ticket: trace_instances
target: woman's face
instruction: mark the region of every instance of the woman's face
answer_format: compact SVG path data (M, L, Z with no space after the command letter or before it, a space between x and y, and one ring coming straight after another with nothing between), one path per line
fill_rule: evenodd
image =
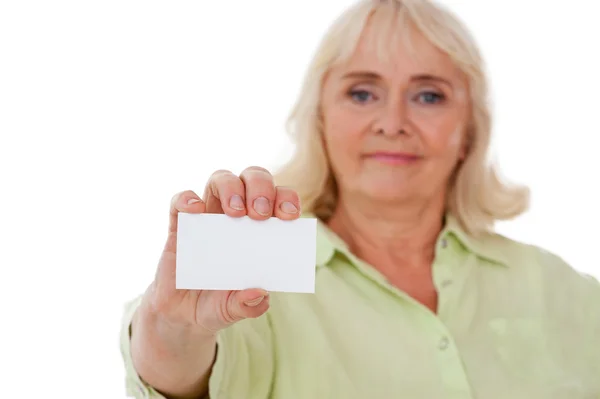
M470 113L467 81L448 56L436 48L417 32L412 31L412 49L400 46L387 64L379 62L375 50L376 46L366 46L371 34L367 27L360 44L349 62L331 69L324 80L321 103L323 120L323 138L341 195L361 195L382 201L391 202L444 195L448 181L458 162L466 155L465 131Z

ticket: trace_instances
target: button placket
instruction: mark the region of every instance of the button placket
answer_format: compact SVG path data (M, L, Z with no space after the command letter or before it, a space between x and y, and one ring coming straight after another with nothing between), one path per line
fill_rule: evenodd
M434 285L438 294L438 306L437 311L438 317L443 318L448 308L448 303L455 297L453 288L456 281L456 277L454 268L456 255L453 250L453 243L450 236L444 234L439 240L437 247L437 251L433 266L433 279Z
M445 289L452 285L453 281L448 275L447 265L443 270L438 269L437 278L435 278L437 285L440 289ZM448 247L448 242L446 238L440 240L439 248L446 250ZM435 261L441 262L450 255L446 254L441 256Z
M441 330L442 335L438 336L437 347L438 355L437 357L442 379L445 386L446 392L454 392L450 397L471 398L471 393L466 371L462 363L460 354L449 332L445 332Z

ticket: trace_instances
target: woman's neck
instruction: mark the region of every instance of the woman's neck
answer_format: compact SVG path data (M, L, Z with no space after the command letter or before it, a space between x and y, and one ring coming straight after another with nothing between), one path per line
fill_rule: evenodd
M348 244L353 253L365 261L378 268L388 269L393 268L417 268L430 266L433 260L436 242L443 227L445 205L444 196L429 201L399 204L378 204L363 198L342 198L334 213L327 224L336 234Z

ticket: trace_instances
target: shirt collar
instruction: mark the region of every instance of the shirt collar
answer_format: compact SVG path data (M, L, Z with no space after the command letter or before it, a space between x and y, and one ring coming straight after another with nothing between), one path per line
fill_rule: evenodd
M449 212L445 219L445 227L440 235L440 239L448 239L448 235L456 238L465 249L479 257L498 265L508 266L509 264L506 254L504 237L494 233L485 233L475 237L465 232L457 218Z
M442 241L454 238L469 252L494 264L507 266L508 264L502 244L503 240L501 236L494 234L484 234L478 237L474 237L468 234L462 229L458 220L451 214L447 214L445 226L438 239L438 247ZM349 254L349 249L346 243L330 230L326 224L317 218L317 236L316 263L318 267L327 266L337 252ZM303 214L301 217L314 218L314 214Z
M329 228L324 222L317 218L317 237L316 260L317 267L327 266L337 251L343 253L349 250L348 245L329 229ZM308 217L314 217L313 215Z

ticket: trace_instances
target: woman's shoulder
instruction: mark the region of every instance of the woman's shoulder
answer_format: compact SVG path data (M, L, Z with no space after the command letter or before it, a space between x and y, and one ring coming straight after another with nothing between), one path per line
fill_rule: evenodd
M594 267L594 258L589 265L573 265L558 253L540 246L520 241L495 233L484 238L485 248L494 248L495 254L501 254L501 259L504 263L503 267L483 268L482 270L489 271L490 280L486 280L494 287L502 286L497 299L503 303L510 303L518 313L534 315L544 323L550 330L563 331L566 326L578 326L590 331L600 332L600 282L584 270ZM577 338L586 341L590 339L585 333ZM572 335L564 333L565 339L571 339ZM511 296L509 300L505 295Z
M494 249L497 253L502 254L503 259L510 269L514 270L516 274L534 276L548 288L557 291L571 291L596 297L600 307L600 283L597 278L583 271L594 266L600 266L600 263L592 259L588 265L573 265L556 252L541 246L517 240L498 233L494 233L482 238L486 246Z

